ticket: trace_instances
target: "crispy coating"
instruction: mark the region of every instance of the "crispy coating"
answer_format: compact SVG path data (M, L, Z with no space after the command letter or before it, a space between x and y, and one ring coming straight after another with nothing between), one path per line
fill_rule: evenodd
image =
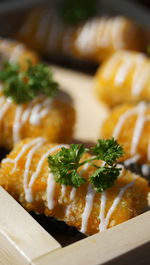
M143 51L147 45L146 44L146 39L145 32L137 24L125 17L121 16L111 17L107 17L103 16L99 18L91 19L82 24L80 23L72 25L66 24L64 22L51 8L48 13L46 9L39 8L29 13L24 24L19 31L17 35L18 39L26 43L31 47L38 51L42 54L49 55L57 54L58 50L60 55L64 54L72 56L76 58L89 60L94 61L99 63L101 60L105 60L106 58L117 50L121 49L136 50Z
M121 161L140 155L139 159L132 162L138 162L142 164L144 163L148 163L150 158L149 156L150 154L150 105L142 102L137 105L131 104L125 104L121 106L114 108L104 122L102 126L100 136L104 138L108 138L115 135L116 128L120 127L119 133L116 138L119 143L124 147L125 153ZM121 128L119 125L122 119L122 123ZM136 149L134 146L136 140Z
M37 63L39 60L37 53L29 49L23 44L19 42L12 40L8 39L4 39L0 38L0 56L2 61L9 60L12 62L17 62L21 64L22 70L26 70L27 66L27 60L29 60L33 65Z
M71 103L66 102L56 97L55 99L48 99L43 96L37 98L29 103L18 105L12 102L7 99L1 95L0 99L4 99L3 100L0 111L0 145L9 149L11 149L16 142L27 137L36 137L41 136L45 138L51 142L68 142L72 137L74 129L75 121L75 111Z
M74 196L70 194L73 190L70 186L61 186L53 180L53 176L51 176L49 180L50 171L48 167L47 156L44 159L41 165L42 156L53 148L56 148L51 154L58 152L61 148L55 144L44 143L38 147L36 151L31 154L32 150L30 150L36 146L34 145L27 148L22 155L19 155L28 143L30 145L33 139L25 139L16 145L11 153L1 162L0 177L0 185L4 187L13 197L21 203L26 210L33 211L57 218L57 219L65 221L69 225L74 226L85 234L90 235L106 229L129 219L139 214L147 204L148 185L146 180L128 171L123 168L120 178L115 183L113 187L102 193L94 193L92 204L89 204L87 193L88 187L89 189L88 177L95 169L90 165L84 169L82 168L79 170L81 175L81 171L87 182L74 191ZM124 191L120 200L108 218L110 208L114 202L114 200L118 198L119 193L123 188ZM103 199L104 204L104 196L106 200L106 204L104 208L101 203ZM38 172L33 182L33 174L38 171ZM32 199L28 196L30 190L32 195ZM89 154L85 154L85 157L89 157ZM85 215L88 209L88 217ZM27 181L27 185L25 189L26 179ZM28 165L28 175L27 172L27 163ZM104 217L109 220L103 220ZM36 144L39 144L37 140Z
M113 54L106 62L105 61L102 65L98 70L95 79L95 90L98 97L101 100L111 107L113 107L118 104L125 103L135 103L143 100L150 101L150 59L141 53L135 52L123 51L119 51Z

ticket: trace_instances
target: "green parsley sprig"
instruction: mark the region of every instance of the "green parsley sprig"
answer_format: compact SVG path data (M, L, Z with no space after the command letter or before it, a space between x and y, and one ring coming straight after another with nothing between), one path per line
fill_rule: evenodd
M80 167L89 162L96 169L93 174L89 176L89 180L96 191L97 192L101 192L107 189L112 186L119 175L121 168L117 167L116 163L118 158L124 154L123 148L112 138L110 139L99 139L96 145L90 149L85 148L82 144L74 144L70 145L70 148L61 148L61 151L54 155L50 155L48 158L48 162L50 170L54 175L55 181L61 184L72 186L77 188L81 186L81 184L85 183L86 179L82 177L78 171ZM91 151L93 155L91 158L82 161L81 159L87 151ZM99 167L96 163L95 164L96 160L104 160L103 164Z
M71 0L73 1L67 0L63 0L60 6L59 5L59 10L60 14L63 19L65 23L74 24L80 23L92 17L96 14L97 8L97 0Z
M56 93L58 89L58 85L53 79L52 73L49 68L49 67L41 63L40 63L36 65L32 65L31 62L28 62L28 67L26 71L21 71L21 66L17 63L15 63L5 62L0 73L0 81L3 82L2 91L3 89L3 94L7 97L11 98L16 104L25 103L32 100L38 96L38 95L43 94L49 97L53 97Z

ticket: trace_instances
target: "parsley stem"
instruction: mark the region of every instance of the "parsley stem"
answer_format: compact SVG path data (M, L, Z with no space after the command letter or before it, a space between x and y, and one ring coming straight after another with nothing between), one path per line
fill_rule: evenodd
M96 156L94 157L93 157L90 159L88 159L80 163L79 162L79 167L87 163L89 163L93 161L94 160L96 160Z

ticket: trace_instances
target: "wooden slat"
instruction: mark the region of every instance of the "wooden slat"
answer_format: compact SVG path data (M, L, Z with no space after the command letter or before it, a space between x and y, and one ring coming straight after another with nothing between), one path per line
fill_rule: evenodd
M51 264L56 265L67 265L65 264L74 265L101 265L107 263L107 264L120 265L132 264L141 265L146 265L150 264L150 257L149 253L150 245L150 211L149 211L124 223L107 230L106 231L87 238L55 252L48 255L37 260L33 265L47 265ZM113 259L118 258L115 260Z
M18 265L17 260L18 256L14 257L17 252L19 256L19 262L21 257L23 256L22 264L20 261L20 265L28 264L27 261L30 262L44 255L61 247L59 243L54 239L23 209L7 192L0 188L0 250L0 264L11 265ZM13 257L16 258L16 263L12 262L12 257Z
M20 251L15 247L14 246L7 237L0 232L0 264L3 265L29 265L29 261L22 255Z

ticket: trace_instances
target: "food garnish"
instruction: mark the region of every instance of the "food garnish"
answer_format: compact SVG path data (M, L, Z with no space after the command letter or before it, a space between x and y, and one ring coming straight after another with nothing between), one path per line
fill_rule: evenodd
M28 61L28 67L26 71L21 71L21 66L17 63L5 62L0 73L0 80L3 84L2 85L2 90L4 95L9 98L13 101L18 104L23 103L25 103L32 100L38 96L39 95L45 95L48 97L54 97L58 89L58 84L53 79L52 71L49 68L49 67L41 63L40 63L36 65L32 65L32 63Z
M60 151L57 154L48 156L48 162L50 169L51 173L53 173L56 183L72 186L76 188L80 187L82 184L86 182L86 179L82 177L78 171L79 168L87 163L96 168L96 171L89 176L89 180L96 192L101 192L111 187L114 183L120 173L121 168L117 166L116 162L118 158L122 156L124 153L122 146L121 147L113 137L109 139L99 139L97 144L93 147L89 149L85 148L83 144L71 144L69 148L62 147ZM87 151L91 151L93 155L88 159L82 160L83 156ZM100 166L95 162L102 159L103 163Z

